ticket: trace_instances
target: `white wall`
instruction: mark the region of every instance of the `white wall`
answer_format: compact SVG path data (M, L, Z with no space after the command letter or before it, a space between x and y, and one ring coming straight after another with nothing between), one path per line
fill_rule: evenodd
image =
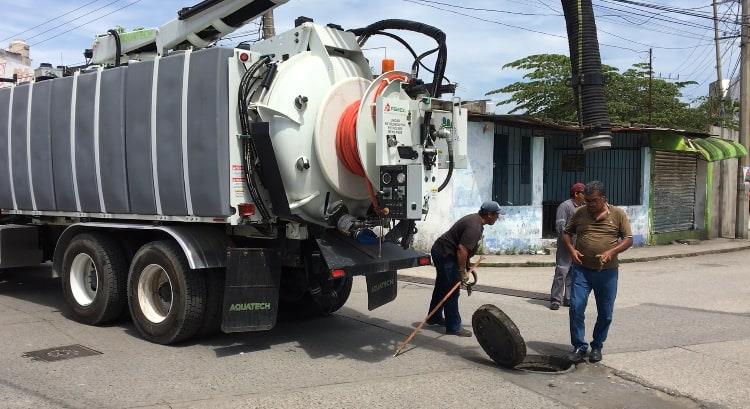
M490 122L469 122L468 139L468 170L455 170L451 181L445 189L434 197L430 204L430 210L424 222L417 223L419 231L415 238L415 247L427 252L434 241L456 221L465 215L477 212L482 202L491 199L493 178L494 124ZM542 138L534 138L532 149L533 160L532 165L533 190L531 206L510 206L502 207L506 213L494 226L485 226L482 246L485 253L510 253L540 249L551 241L542 239L542 199L544 142ZM444 177L446 171L442 171L437 175L438 179Z

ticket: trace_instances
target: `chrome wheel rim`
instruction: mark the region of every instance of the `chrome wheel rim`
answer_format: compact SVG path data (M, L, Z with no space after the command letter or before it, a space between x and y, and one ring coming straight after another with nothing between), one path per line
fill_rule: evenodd
M80 305L85 307L91 305L96 297L98 289L99 280L97 270L93 260L87 253L80 253L75 256L70 268L70 277L69 282L72 294L76 302Z
M138 299L138 304L146 319L153 323L161 323L166 319L172 309L173 301L173 287L170 279L164 268L156 264L152 264L145 267L142 271L140 275L137 287Z

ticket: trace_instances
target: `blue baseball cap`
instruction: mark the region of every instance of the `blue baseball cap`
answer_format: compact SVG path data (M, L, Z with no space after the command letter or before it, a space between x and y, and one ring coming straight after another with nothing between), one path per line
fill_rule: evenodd
M480 212L492 213L496 213L500 215L505 215L505 212L503 211L498 203L494 201L486 201L481 205L480 210Z

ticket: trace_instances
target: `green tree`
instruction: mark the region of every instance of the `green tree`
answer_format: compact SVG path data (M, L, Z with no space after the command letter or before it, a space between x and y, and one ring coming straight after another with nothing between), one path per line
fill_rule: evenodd
M651 100L649 104L649 75L648 64L640 63L634 65L623 72L612 66L602 65L602 69L605 80L605 92L611 122L617 124L646 124L671 128L704 130L707 123L716 122L716 117L713 113L719 111L712 108L713 101L707 99L694 101L692 105L681 101L683 89L695 81L671 82L660 79L651 79ZM522 80L489 92L486 94L511 94L508 98L499 102L498 105L515 104L509 113L521 113L545 120L577 122L577 115L570 80L570 58L564 55L554 54L542 54L529 56L504 65L503 69L510 68L527 71Z

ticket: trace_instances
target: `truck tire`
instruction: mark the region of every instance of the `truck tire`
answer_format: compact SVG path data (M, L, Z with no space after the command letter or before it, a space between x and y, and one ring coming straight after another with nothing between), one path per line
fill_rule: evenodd
M314 297L321 315L329 315L343 307L347 301L351 293L353 281L351 277L336 279L331 282L329 287L318 297Z
M161 344L170 344L183 341L195 335L201 329L206 307L206 279L201 271L191 270L180 247L172 241L155 241L143 245L135 255L132 261L128 278L128 302L133 322L137 330L146 340Z
M281 307L284 312L292 315L297 318L310 318L323 316L327 316L343 307L350 295L352 287L352 277L333 280L328 288L319 288L308 291L297 301L284 303Z
M97 233L85 233L74 237L63 253L62 274L63 293L66 302L72 311L73 317L76 321L91 325L102 325L113 321L121 317L126 308L127 298L127 263L118 242L104 235Z
M213 335L219 332L221 327L222 313L223 313L222 306L224 293L225 273L225 269L207 269L202 271L205 277L206 285L206 304L205 313L202 325L198 333L198 337L205 337Z

